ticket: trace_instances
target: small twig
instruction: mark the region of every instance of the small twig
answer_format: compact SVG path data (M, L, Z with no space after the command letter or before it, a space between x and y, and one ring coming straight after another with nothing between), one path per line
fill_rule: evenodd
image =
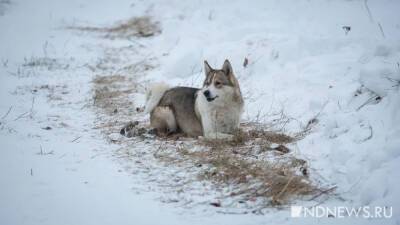
M336 189L337 187L338 186L334 186L330 188L319 192L319 193L315 195L310 199L307 201L311 201L317 198L322 195L330 192Z
M342 108L338 99L337 103L339 110L342 110Z
M33 97L32 100L30 112L30 113L31 118L33 114L33 110L35 101L35 97Z
M196 68L196 65L194 65L191 67L191 71L190 74L186 75L189 77L193 75L194 74L196 73L194 72ZM194 86L194 77L192 77L191 80L191 84L189 85ZM198 78L198 77L199 76L195 77ZM197 79L196 80L197 82Z
M4 115L3 116L1 119L5 119L8 115L12 109L13 107L14 106L10 106L6 114Z
M43 45L42 48L43 48L44 56L47 57L47 50L48 44L49 44L47 40L46 41Z
M305 132L309 132L310 131L312 127L311 126L318 122L318 118L325 108L329 101L326 101L323 105L318 113L310 119L304 129L300 134L301 136L301 133Z
M372 100L376 99L377 97L378 96L374 96L370 98L360 106L358 107L356 111L358 111L366 105L372 102Z
M346 36L351 29L351 27L349 26L343 26L342 28L345 32L345 34Z
M313 117L315 118L319 117L319 116L325 108L329 101L327 100L323 105L321 108L321 110Z
M81 138L83 136L80 136L76 138L71 141L72 142L74 142Z
M91 159L97 158L95 157L105 154L103 153L99 153L97 154L96 154L92 156L91 155Z
M381 33L384 39L385 38L386 38L382 27L380 23L378 23L378 25L380 29Z
M370 10L368 5L368 1L367 3L368 0L364 0L364 4L368 14L371 22L373 22L374 21Z
M275 196L274 197L273 199L276 201L278 201L281 195L285 192L292 180L293 180L294 176L290 177L288 181L279 193Z
M373 129L371 125L368 126L368 127L370 131L370 135L362 140L361 142L364 142L371 139L373 136Z
M41 145L40 146L40 152L37 153L37 155L50 155L54 154L54 151L46 152L44 151Z
M30 112L26 112L21 114L16 118L13 120L16 121L21 118L25 116L25 115L29 113Z
M395 79L390 77L384 77L391 82L396 83L391 87L396 87L400 86L400 80Z

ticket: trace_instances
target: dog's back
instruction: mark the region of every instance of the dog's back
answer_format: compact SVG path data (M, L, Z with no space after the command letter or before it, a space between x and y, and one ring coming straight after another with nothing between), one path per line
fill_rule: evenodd
M165 92L158 105L160 107L169 107L174 113L178 129L187 135L195 137L203 135L201 122L197 117L195 111L195 102L197 91L200 90L196 88L184 87L177 87L169 89Z

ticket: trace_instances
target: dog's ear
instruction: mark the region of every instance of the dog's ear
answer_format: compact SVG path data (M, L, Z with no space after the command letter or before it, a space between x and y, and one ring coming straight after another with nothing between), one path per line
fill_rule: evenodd
M207 76L210 72L212 69L206 60L204 61L205 75Z
M226 59L224 62L222 69L226 75L230 75L233 74L232 66L231 65L229 61L229 60Z

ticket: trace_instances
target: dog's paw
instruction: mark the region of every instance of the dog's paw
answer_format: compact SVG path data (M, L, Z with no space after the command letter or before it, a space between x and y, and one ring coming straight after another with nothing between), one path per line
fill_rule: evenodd
M214 132L207 134L205 137L205 139L212 140L221 140L232 141L234 139L234 135L225 133L215 132Z
M136 110L136 112L140 113L144 112L145 108L146 107L137 107Z
M120 130L120 134L127 137L131 137L135 136L138 130L136 127L139 123L138 121L133 121L135 122L130 122L126 125Z

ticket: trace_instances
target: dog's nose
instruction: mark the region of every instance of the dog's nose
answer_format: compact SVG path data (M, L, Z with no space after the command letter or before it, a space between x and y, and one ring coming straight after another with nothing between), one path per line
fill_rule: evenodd
M207 98L209 98L210 94L210 92L211 91L207 90L203 92L204 96Z

